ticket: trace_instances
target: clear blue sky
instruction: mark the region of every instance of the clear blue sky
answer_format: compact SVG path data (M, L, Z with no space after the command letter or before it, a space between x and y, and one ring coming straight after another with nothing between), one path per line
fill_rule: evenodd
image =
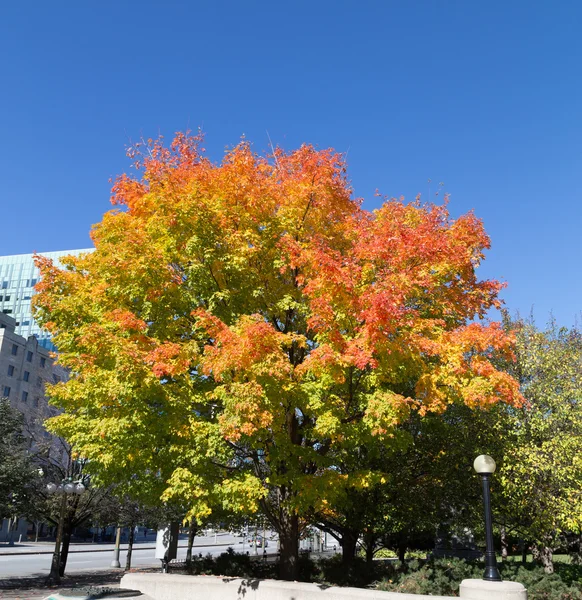
M0 255L88 247L90 226L109 208L109 179L130 168L123 149L132 140L203 126L210 158L220 160L225 146L236 143L244 133L259 152L268 148L267 130L274 143L291 149L304 141L348 153L349 172L357 195L364 198L367 209L375 206L374 190L411 199L419 192L432 199L440 181L451 195L451 210L455 216L472 209L483 219L494 244L480 272L483 277L501 278L509 284L503 295L510 310L528 314L533 306L537 321L543 324L551 310L561 324L572 325L582 306L581 250L582 210L582 2L401 0L351 1L152 1L48 2L3 2L0 18L0 183Z

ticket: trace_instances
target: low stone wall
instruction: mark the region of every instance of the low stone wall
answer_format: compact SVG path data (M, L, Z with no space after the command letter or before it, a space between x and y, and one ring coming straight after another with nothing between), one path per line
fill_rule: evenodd
M476 579L468 579L462 581L460 587L460 597L469 600L527 600L527 592L523 585L519 583L510 581L500 582L487 581Z
M454 600L450 597L394 593L356 588L328 586L318 584L272 580L261 580L208 576L194 576L170 574L130 573L122 577L121 587L140 590L157 600L422 600Z
M424 600L453 600L452 597L409 594L343 587L335 587L318 584L269 580L261 580L208 576L194 576L170 574L144 573L130 573L123 576L120 587L139 590L157 600ZM527 593L521 584L510 582L484 582L480 580L465 580L461 585L460 597L466 600L527 600Z

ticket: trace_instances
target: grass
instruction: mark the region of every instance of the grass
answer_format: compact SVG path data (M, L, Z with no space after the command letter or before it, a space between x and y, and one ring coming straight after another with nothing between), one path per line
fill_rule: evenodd
M553 562L555 563L572 564L572 556L565 554L553 554ZM507 560L511 562L521 562L522 558L521 554L517 555L510 555ZM526 563L533 563L533 554L528 554L526 558ZM500 557L498 554L497 558L498 562L502 562Z

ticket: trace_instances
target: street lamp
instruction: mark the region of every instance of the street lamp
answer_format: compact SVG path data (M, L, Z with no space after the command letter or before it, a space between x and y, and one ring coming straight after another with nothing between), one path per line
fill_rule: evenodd
M60 583L60 551L62 542L67 502L67 496L80 495L85 492L86 487L81 480L75 481L70 477L57 484L52 482L47 484L46 490L49 495L57 494L62 496L57 532L49 577L49 581L56 583Z
M485 562L486 566L484 572L483 579L489 581L502 581L497 565L494 547L493 538L492 519L490 489L490 481L491 475L495 472L496 466L494 459L487 455L480 455L475 460L473 465L475 470L482 478L484 507L485 522L486 542Z

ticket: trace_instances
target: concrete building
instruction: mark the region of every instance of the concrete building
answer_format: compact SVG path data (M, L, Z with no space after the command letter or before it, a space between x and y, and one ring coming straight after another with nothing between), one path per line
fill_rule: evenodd
M32 317L31 306L31 300L34 294L34 288L40 277L39 272L34 263L33 254L0 256L0 313L9 315L15 319L15 333L26 338L32 335L37 338L40 345L49 349L54 349L48 333L42 330ZM93 249L73 250L38 253L52 259L58 264L61 257L69 255L77 255L87 252L92 252Z
M56 364L51 351L41 346L34 334L26 338L16 333L16 320L9 315L0 313L0 397L10 399L10 405L24 414L25 434L29 438L31 449L41 446L47 448L54 461L61 461L66 458L63 452L63 446L45 430L43 423L45 419L58 413L57 409L49 406L45 392L45 384L67 380L67 372L60 366ZM16 527L9 533L9 520L0 520L0 542L7 541L9 536L17 541L21 536L25 538L29 526L25 519L18 519Z
M57 414L57 409L49 406L45 392L45 384L68 379L66 371L54 362L52 351L56 350L48 332L44 331L32 317L31 300L35 292L34 287L40 278L39 270L35 266L32 253L18 255L0 256L0 397L8 398L12 406L24 414L25 432L29 436L31 448L41 444L50 451L51 458L58 462L66 460L62 444L47 432L43 424L46 418ZM9 532L9 520L0 521L0 542L25 536L30 525L23 519L18 519L16 527ZM92 252L92 249L40 253L59 264L63 256Z
M45 431L42 424L47 417L56 414L56 409L49 406L45 394L45 384L58 382L67 379L67 372L55 362L50 351L42 346L33 334L27 338L16 333L16 320L9 315L0 313L0 397L8 398L12 406L23 413L27 428L32 435L46 438L50 438L50 434Z

